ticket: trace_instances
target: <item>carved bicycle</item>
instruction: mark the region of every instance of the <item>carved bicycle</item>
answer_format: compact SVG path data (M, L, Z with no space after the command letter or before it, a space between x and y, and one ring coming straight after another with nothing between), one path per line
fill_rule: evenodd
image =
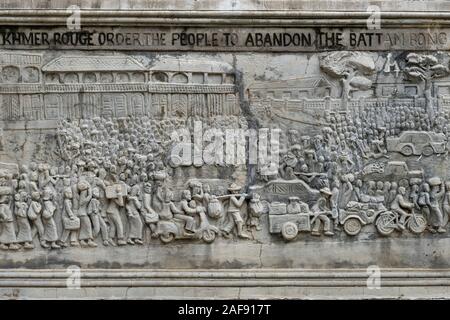
M399 222L399 214L394 211L387 211L380 214L376 222L375 222L378 232L383 235L386 236L390 235L394 230L404 231ZM420 234L424 232L427 226L427 222L425 218L422 214L418 214L413 211L409 214L408 214L403 227L409 229L412 233L416 234Z

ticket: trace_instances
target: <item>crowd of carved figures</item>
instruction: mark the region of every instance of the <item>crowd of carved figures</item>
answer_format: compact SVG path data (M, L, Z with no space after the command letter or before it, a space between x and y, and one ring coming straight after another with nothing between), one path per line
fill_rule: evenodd
M282 233L284 239L293 240L301 230L315 236L332 236L343 232L354 237L366 225L372 225L382 235L390 235L394 231L415 233L445 233L450 215L450 181L435 171L432 164L448 160L448 144L450 140L449 113L435 106L429 88L425 88L426 100L377 99L375 105L351 104L350 92L355 89L367 90L373 83L359 75L348 79L346 67L360 66L362 74L374 74L376 70L371 58L362 54L341 53L329 56L343 63L338 69L331 63L324 70L344 81L341 107L316 115L324 121L309 128L292 120L282 133L278 170L264 170L259 166L254 177L239 180L242 185L237 184L237 167L219 172L212 168L174 167L167 158L175 141L171 133L180 128L192 127L194 120L203 120L203 131L210 127L218 128L247 129L249 125L245 116L220 116L204 119L130 117L109 119L100 117L76 120L60 120L55 134L56 146L38 151L40 156L14 170L0 170L0 249L33 249L38 243L44 248L140 245L156 240L168 243L176 239L195 239L209 243L219 237L228 238L255 239L262 228L262 215L267 214L269 233ZM408 54L409 74L414 77L416 65L426 61L437 64L434 59ZM280 185L283 200L275 199L267 186ZM424 161L424 167L409 168L412 159ZM262 121L257 125L264 126L264 112L251 115ZM220 180L226 184L226 188L217 188ZM270 119L268 127L280 125ZM439 70L447 72L439 63ZM245 167L241 174L248 174Z
M179 200L174 201L174 191L167 182L166 151L171 138L163 135L176 127L177 120L156 123L147 118L137 119L110 119L97 118L78 122L61 121L57 133L59 155L63 161L60 166L52 166L46 163L32 163L20 167L18 173L11 173L4 169L1 173L0 219L2 226L0 233L0 248L5 249L33 249L37 240L43 248L60 248L70 246L97 247L100 243L105 246L140 245L152 238L157 238L166 243L176 239L201 239L206 242L213 242L218 234L228 239L234 235L246 239L251 238L251 230L261 230L259 221L263 208L258 194L247 195L242 192L243 187L233 183L228 186L227 192L220 195L213 194L209 185L192 178L187 182ZM160 129L156 125L165 127Z
M357 235L363 225L374 223L377 230L384 235L389 235L395 230L402 231L407 229L413 233L419 234L427 230L432 233L444 233L450 214L450 183L433 173L434 168L415 170L409 170L406 161L412 155L418 161L423 158L432 158L431 163L440 159L448 159L448 143L450 136L448 112L440 111L432 105L431 97L427 96L428 101L410 101L404 104L379 100L376 105L359 105L325 112L326 123L316 135L302 135L300 131L293 129L287 131L285 146L278 175L263 177L267 180L301 180L313 190L320 190L320 196L310 209L305 199L294 196L289 198L288 203L273 203L271 209L271 229L274 233L281 232L284 238L290 240L296 236L298 231L307 231L315 235L332 235L343 226L344 231L350 235ZM303 230L299 230L301 214L309 219L307 225ZM416 56L407 55L410 60Z

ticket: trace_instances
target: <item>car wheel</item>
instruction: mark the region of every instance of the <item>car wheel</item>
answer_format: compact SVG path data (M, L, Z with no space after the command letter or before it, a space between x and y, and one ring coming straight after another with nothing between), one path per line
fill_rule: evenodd
M288 222L284 223L281 229L281 233L283 238L288 241L292 240L297 236L298 232L298 228L296 224L292 222Z
M425 156L431 156L434 152L433 148L430 146L425 146L422 150L422 154Z
M409 156L413 154L413 149L410 145L406 145L401 148L401 153L406 156Z
M344 222L344 230L348 235L353 236L358 234L361 230L362 226L360 221L356 218L350 218Z

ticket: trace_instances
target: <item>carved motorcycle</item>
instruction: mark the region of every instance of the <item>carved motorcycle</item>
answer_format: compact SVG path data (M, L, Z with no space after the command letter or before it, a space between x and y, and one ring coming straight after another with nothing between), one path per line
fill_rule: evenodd
M206 243L210 243L215 240L216 236L219 232L218 228L210 224L208 220L204 209L198 212L199 216L200 224L194 233L187 233L184 227L185 222L181 219L173 218L170 220L159 220L157 224L156 232L159 236L160 240L164 243L169 243L176 239L194 239L192 238L203 239Z
M380 214L375 224L378 231L381 235L387 236L391 234L395 230L402 230L399 221L399 213L392 211L387 211ZM420 234L424 232L427 226L427 222L425 218L422 214L418 214L413 211L407 217L405 220L404 226L409 229L412 233L416 234Z
M379 215L387 211L386 207L380 202L376 203L366 203L362 202L350 201L347 205L345 209L341 211L340 221L339 221L343 228L346 233L351 236L357 235L361 230L363 226L373 223L378 216Z

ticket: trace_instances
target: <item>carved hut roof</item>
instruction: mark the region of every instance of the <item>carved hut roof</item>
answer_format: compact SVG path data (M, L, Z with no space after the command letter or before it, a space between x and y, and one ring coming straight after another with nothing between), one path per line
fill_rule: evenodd
M146 69L142 64L132 57L126 56L61 56L47 63L42 69L43 71L52 72L66 72L73 71L71 72L90 71L145 71Z
M42 56L42 54L35 54L16 52L0 52L0 65L37 65L41 64Z
M188 59L174 58L162 57L151 64L149 69L153 71L160 71L183 72L195 72L218 73L234 73L234 68L230 64L223 62L203 60L196 60Z

